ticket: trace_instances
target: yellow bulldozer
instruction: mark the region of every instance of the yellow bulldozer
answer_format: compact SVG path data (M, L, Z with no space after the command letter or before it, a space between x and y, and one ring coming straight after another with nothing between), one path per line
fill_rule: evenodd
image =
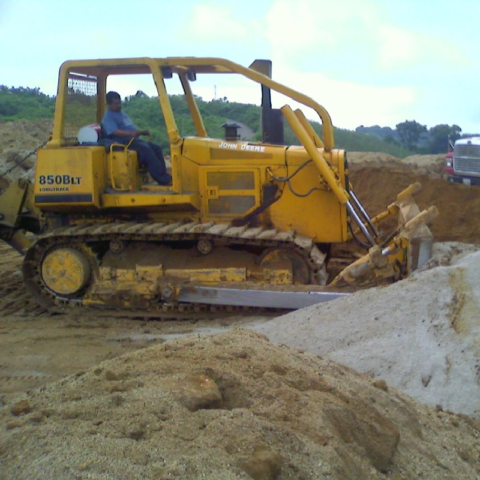
M270 61L256 60L248 68L224 59L187 57L183 58L146 58L66 61L60 68L53 132L50 141L38 151L34 184L20 178L0 195L0 237L24 255L22 270L26 288L42 306L56 308L98 307L151 313L201 311L256 307L290 309L330 300L357 289L402 279L428 259L432 236L426 224L437 215L436 207L420 212L412 196L421 186L415 183L398 195L384 211L372 219L355 195L349 180L346 152L334 148L334 133L329 113L314 100L272 79ZM172 186L146 184L135 153L124 144L80 143L78 131L87 124L99 124L105 112L105 97L110 80L129 75L152 76L170 144ZM237 74L261 86L262 142L211 138L207 131L191 85L201 75ZM166 85L179 79L197 135L183 138L177 126ZM349 264L335 256L335 248L354 239L366 252L350 259ZM305 106L323 123L320 136L300 109L293 110L288 102ZM284 146L284 127L288 123L301 145ZM74 107L82 100L91 108L80 124ZM287 100L281 109L272 108L272 92ZM389 232L382 229L383 219L397 217Z

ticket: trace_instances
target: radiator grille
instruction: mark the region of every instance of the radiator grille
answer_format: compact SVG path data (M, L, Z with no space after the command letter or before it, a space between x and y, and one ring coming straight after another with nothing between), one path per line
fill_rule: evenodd
M454 170L456 173L475 174L480 174L480 145L456 145L454 153Z
M475 157L480 158L480 145L458 145L456 146L455 147L455 156L460 156Z
M217 186L221 190L253 190L255 187L255 177L253 171L249 171L243 172L236 171L232 172L207 172L207 186Z
M209 211L212 214L245 214L249 210L255 206L255 196L222 196L217 199L208 199Z

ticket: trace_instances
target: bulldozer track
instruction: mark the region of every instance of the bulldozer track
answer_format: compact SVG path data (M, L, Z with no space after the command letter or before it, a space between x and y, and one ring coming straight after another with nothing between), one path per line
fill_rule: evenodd
M94 245L119 239L124 242L172 242L208 240L215 242L221 241L230 245L258 246L268 248L286 248L294 251L303 257L310 267L314 284L321 285L326 282L325 257L310 238L297 234L293 231L283 232L276 229L266 229L261 227L235 226L230 223L218 224L213 222L205 223L194 222L184 223L168 223L152 222L140 223L136 221L128 222L117 221L109 223L84 223L76 226L62 227L39 237L35 243L27 252L22 267L24 279L27 289L41 305L47 308L77 310L86 308L81 298L69 298L58 294L48 289L42 280L41 271L41 264L46 252L59 245L80 249L88 249L90 253L90 261L94 271L99 268ZM258 311L258 308L194 304L159 303L158 298L150 302L147 309L129 308L112 308L127 314L133 315L162 316L176 314L188 315L190 314Z

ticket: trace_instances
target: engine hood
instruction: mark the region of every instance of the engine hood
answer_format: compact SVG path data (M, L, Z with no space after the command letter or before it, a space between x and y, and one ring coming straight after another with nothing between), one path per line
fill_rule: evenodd
M457 140L455 143L455 145L480 145L480 137L472 137L470 138L466 138Z

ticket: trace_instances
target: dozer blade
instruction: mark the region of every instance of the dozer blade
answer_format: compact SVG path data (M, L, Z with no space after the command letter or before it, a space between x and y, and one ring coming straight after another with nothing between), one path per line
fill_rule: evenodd
M423 248L431 244L432 235L426 224L434 219L438 214L437 208L433 206L420 213L416 204L409 204L410 211L419 212L402 226L388 244L383 246L377 245L371 248L368 253L344 269L332 282L329 286L338 287L346 285L358 287L372 286L386 281L397 280L406 276L412 271L412 264L416 263L415 267L420 266L419 258L423 256L422 263L429 256L421 252ZM415 258L411 258L415 246L415 254ZM401 270L400 265L402 265L403 271Z
M221 288L201 286L195 287L189 286L187 287L181 287L177 297L177 301L214 305L242 306L266 308L285 309L293 310L336 299L350 294L345 292L325 291L292 291L256 290L232 288Z

